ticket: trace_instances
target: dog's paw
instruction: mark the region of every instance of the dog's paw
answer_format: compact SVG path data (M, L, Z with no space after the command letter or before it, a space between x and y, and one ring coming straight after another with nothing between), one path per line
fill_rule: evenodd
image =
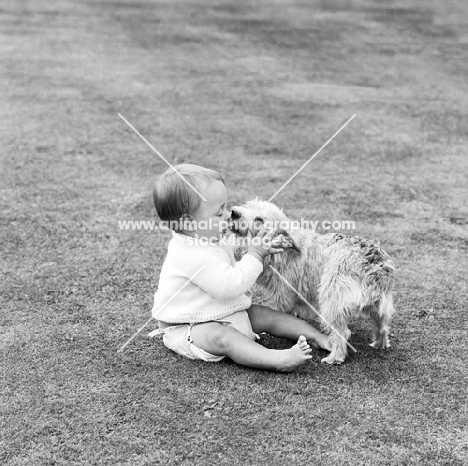
M376 349L387 349L391 347L390 343L387 338L382 338L374 341L368 345Z
M324 363L331 365L336 365L341 364L345 361L343 360L345 359L339 358L333 355L329 355L328 357L321 359L321 362Z

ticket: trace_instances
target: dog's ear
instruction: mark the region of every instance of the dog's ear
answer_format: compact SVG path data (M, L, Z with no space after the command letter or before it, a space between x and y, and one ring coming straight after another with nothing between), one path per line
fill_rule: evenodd
M281 243L281 247L285 249L290 249L295 251L300 254L301 250L298 245L292 237L290 233L284 229L280 229L279 232L282 236L283 238Z

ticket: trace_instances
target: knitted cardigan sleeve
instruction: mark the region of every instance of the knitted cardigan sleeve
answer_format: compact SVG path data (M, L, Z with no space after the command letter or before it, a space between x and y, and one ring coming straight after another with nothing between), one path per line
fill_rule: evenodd
M188 264L189 277L197 275L190 281L218 300L230 300L238 298L245 294L254 284L257 278L263 270L263 264L250 254L247 254L233 266L217 253L211 253L208 258L205 254L191 255L187 258Z

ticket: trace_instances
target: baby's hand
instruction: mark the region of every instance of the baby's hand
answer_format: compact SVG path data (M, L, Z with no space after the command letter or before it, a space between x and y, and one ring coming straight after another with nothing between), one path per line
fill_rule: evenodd
M268 231L262 228L255 237L251 238L251 242L248 248L247 252L257 258L261 263L265 257L270 254L277 254L283 252L283 248L277 247L281 245L283 237L275 230Z

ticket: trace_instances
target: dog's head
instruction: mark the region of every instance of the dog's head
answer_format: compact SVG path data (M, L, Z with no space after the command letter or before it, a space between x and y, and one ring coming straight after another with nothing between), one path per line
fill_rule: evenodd
M299 252L301 251L291 235L290 229L288 228L289 220L282 210L273 203L256 198L241 206L234 206L232 209L229 229L241 237L256 236L262 227L269 229L275 229L283 235L284 239L282 243L282 248L289 248Z

